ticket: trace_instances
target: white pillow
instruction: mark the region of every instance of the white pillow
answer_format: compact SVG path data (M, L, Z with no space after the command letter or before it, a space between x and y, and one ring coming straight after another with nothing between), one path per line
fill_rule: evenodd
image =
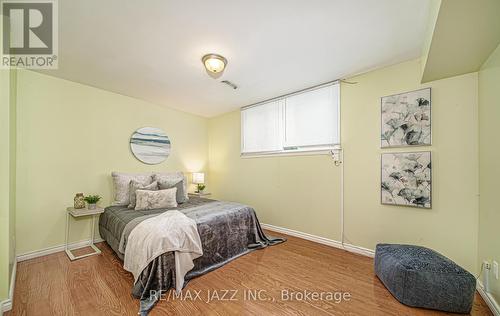
M129 186L129 197L130 203L127 208L131 208L134 209L136 204L136 191L139 190L144 190L155 191L159 190L158 183L159 182L155 181L148 185L143 185L135 180L131 180Z
M172 188L163 190L156 191L144 190L136 190L136 203L135 210L145 210L165 208L173 208L177 207L176 195L177 187Z
M114 205L121 205L128 206L130 202L129 189L129 184L132 179L144 186L151 184L153 181L153 175L151 172L145 173L130 173L112 172L113 183L114 187L115 197L112 203Z

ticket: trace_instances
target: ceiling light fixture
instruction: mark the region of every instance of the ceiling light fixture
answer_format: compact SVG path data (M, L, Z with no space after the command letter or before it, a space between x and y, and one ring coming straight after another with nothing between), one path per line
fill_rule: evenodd
M208 73L212 75L220 76L224 70L227 64L227 59L220 55L216 54L207 54L202 57L202 61Z

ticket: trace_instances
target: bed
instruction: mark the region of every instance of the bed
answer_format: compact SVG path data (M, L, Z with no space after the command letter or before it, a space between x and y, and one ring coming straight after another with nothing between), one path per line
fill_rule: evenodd
M263 232L253 208L239 203L220 201L192 196L187 202L179 205L175 209L183 213L188 217L195 220L203 247L203 256L194 260L194 268L185 275L184 287L189 280L218 268L235 259L254 250L283 242L283 238L269 238ZM173 252L167 252L154 259L143 271L138 280L133 286L132 293L135 297L140 299L140 315L147 315L159 298L175 284L174 257ZM120 259L124 260L124 250L127 238L133 228L144 220L158 215L170 209L161 209L138 211L122 206L111 206L106 208L99 221L99 230L102 237L114 251Z

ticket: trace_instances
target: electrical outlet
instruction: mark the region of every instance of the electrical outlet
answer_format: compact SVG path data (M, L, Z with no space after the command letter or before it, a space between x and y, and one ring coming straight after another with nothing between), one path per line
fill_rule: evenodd
M499 277L499 267L498 262L494 261L493 262L493 274L494 276L498 281Z
M491 268L491 264L490 262L485 260L484 262L483 260L483 266L485 270L490 270Z

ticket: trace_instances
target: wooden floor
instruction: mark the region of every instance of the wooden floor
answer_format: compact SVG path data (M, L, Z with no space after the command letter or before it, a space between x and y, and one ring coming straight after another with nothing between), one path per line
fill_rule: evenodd
M150 315L344 315L450 315L445 313L407 307L396 301L373 273L373 259L293 237L289 237L286 243L253 252L235 260L221 268L191 281L182 292L188 295L184 300L166 297L156 305ZM71 262L63 252L18 263L13 309L5 315L137 315L139 301L133 298L130 293L133 277L122 269L122 263L104 242L98 245L104 254ZM300 294L296 294L295 300L284 300L286 296L282 297L282 290L296 293L306 291L323 293L325 300L301 300ZM492 315L480 296L476 294L472 315ZM349 292L350 300L336 302L332 292ZM207 303L208 298L214 299ZM275 236L280 234L270 233Z

